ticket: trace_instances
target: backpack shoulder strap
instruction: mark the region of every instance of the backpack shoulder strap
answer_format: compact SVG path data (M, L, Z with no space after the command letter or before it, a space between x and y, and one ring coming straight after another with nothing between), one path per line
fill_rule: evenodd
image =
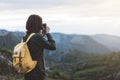
M31 33L30 35L25 42L26 44L28 42L33 35L35 35L35 33Z

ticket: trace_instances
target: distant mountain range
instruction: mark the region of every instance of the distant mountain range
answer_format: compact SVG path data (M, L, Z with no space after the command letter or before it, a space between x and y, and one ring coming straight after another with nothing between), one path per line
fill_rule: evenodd
M63 53L67 53L71 50L77 50L81 52L90 53L109 53L115 51L120 51L120 38L119 36L115 36L103 34L94 35L90 36L92 35L79 35L71 34L71 35L59 33L52 33L52 35L56 42L57 48L57 50L55 51L49 51L49 54L52 55L54 53L59 52ZM1 29L0 30L0 47L3 48L13 49L13 48L17 43L21 41L22 38L25 34L26 33L17 31L13 32Z

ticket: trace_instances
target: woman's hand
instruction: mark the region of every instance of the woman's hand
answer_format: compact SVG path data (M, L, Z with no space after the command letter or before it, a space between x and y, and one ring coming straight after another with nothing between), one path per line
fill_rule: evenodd
M44 34L48 34L50 31L50 29L47 25L46 28L46 32L45 30L46 33Z
M49 33L50 29L45 23L42 29L42 34L45 35Z

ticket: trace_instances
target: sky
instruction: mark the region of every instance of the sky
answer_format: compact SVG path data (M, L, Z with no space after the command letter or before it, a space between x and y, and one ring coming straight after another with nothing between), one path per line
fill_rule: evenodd
M116 35L120 36L120 0L0 0L0 29L6 29L10 31L26 31L25 27L27 19L28 19L29 15L34 14L40 15L43 19L43 22L48 24L47 25L51 28L51 32L57 32L69 34L90 34L88 35L97 34L105 34Z

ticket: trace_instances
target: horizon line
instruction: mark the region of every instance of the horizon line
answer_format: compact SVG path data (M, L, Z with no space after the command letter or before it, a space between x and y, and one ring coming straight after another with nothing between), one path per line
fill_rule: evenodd
M57 35L57 33L61 34L70 35L87 35L91 36L96 35L105 35L116 36L120 37L120 35L109 34L103 33L97 33L91 34L85 33L87 34L80 33L82 34L78 33L69 33L57 32L49 32L52 33L56 33ZM25 33L26 31L15 30L11 30L3 29L0 28L0 30L4 30L10 32L21 32Z

